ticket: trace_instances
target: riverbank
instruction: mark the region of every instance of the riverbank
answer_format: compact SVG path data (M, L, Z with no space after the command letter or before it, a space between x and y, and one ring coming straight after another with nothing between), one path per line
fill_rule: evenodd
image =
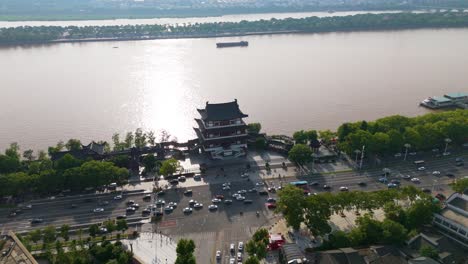
M436 28L461 28L468 27L468 13L462 12L446 12L442 13L422 13L418 14L400 13L367 14L339 17L311 17L294 19L250 21L196 24L174 25L131 25L121 26L59 27L55 26L45 27L0 28L0 45L23 45L74 42L117 41L162 39L197 38L230 37L240 36L303 33L317 33L396 30Z

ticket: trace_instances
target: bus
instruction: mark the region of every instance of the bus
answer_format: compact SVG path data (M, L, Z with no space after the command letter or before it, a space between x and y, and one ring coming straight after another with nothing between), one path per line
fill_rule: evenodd
M414 161L414 164L418 166L423 165L424 165L425 161L423 160L416 160L418 161Z
M308 195L310 192L308 185L308 182L306 181L293 181L295 182L290 182L290 184L302 189L303 189L305 195Z

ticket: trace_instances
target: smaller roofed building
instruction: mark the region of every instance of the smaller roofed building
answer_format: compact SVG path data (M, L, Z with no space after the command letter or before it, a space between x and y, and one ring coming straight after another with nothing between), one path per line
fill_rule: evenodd
M248 134L247 131L247 126L243 119L249 116L243 113L242 113L236 100L231 102L212 104L207 102L204 109L197 109L200 114L201 118L195 120L199 126L194 129L197 135L202 151L207 154L213 159L220 159L220 160L232 157L240 157L246 155Z
M81 149L75 150L65 151L61 151L53 153L51 153L51 158L53 161L57 160L61 158L67 154L69 154L78 159L82 159L83 160L88 158L97 159L102 159L104 154L105 154L105 149L106 143L97 143L93 141L87 145L82 145Z
M444 209L439 213L434 214L433 224L438 227L441 232L446 236L454 241L458 243L468 249L468 196L464 194L454 193L446 201L446 205Z

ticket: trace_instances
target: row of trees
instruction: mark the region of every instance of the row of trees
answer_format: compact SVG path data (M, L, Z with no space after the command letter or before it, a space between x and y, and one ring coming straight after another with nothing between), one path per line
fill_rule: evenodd
M199 23L190 24L186 23L174 25L136 25L114 26L87 26L83 27L71 26L64 27L52 26L5 28L0 29L0 44L36 42L47 42L61 39L70 40L97 38L139 38L143 39L154 37L191 37L248 33L281 32L320 32L397 29L420 28L468 27L468 14L461 12L442 12L440 13L422 13L418 14L408 13L365 14L350 16L318 17L276 19L253 21L229 22Z
M338 237L337 242L333 238L328 241L327 247L341 247L344 241L349 241L346 245L350 246L366 245L379 242L394 243L402 243L407 237L409 231L417 230L432 221L432 215L439 210L439 206L434 204L431 197L412 186L407 186L400 189L384 190L372 192L341 192L336 194L326 193L305 197L302 190L293 186L288 186L279 192L278 211L282 213L288 225L298 230L301 224L305 224L314 235L322 235L331 233L331 228L328 222L333 213L342 214L345 210L366 211L369 215L365 215L356 222L357 228L348 234L334 233L334 236ZM378 208L383 208L387 219L380 223L369 216ZM402 201L407 202L410 206L405 210L398 204Z
M46 156L42 156L35 160L20 160L19 148L15 142L6 150L4 155L0 155L0 196L8 196L6 195L20 196L27 193L33 193L48 194L67 189L75 191L80 191L89 187L99 187L114 182L119 184L123 184L127 181L129 174L128 169L116 167L112 162L89 161L85 161L75 158L68 153L54 163Z
M269 234L268 230L264 228L260 228L253 234L252 239L247 242L245 248L249 256L245 263L248 264L259 264L262 259L266 258L267 252L267 246L269 242Z
M337 133L339 141L339 148L349 154L352 154L354 150L359 149L364 145L369 153L382 155L399 152L405 150L405 144L414 150L427 150L438 147L441 148L445 147L447 137L452 143L459 144L465 143L468 139L468 110L457 110L452 111L433 113L428 114L411 118L398 115L378 119L373 122L362 121L353 123L344 123L338 129Z

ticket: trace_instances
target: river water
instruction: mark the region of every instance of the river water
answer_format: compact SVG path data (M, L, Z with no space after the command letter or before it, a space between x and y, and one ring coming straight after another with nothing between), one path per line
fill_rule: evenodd
M242 111L249 115L247 122L261 122L265 132L290 134L298 129L335 129L345 121L371 120L388 115L399 114L413 116L429 112L417 104L426 97L451 92L468 92L468 29L430 29L400 31L273 35L223 38L79 43L70 43L25 47L0 47L0 149L4 149L11 141L18 141L23 148L43 149L59 140L79 137L85 144L91 140L109 140L114 132L124 133L140 127L146 130L160 131L165 129L181 141L194 137L193 128L196 124L193 119L199 115L195 109L204 107L206 101L223 102L238 99ZM215 42L241 40L249 40L249 47L216 49Z
M165 18L143 19L125 19L103 20L89 20L67 21L0 21L0 28L26 26L102 26L125 25L154 24L168 24L201 23L224 22L239 22L243 20L249 21L268 20L274 18L278 19L293 18L302 18L314 16L319 17L344 16L371 13L375 14L386 13L397 13L402 11L350 11L346 12L305 12L283 13L272 13L250 14L226 15L214 17L198 17L176 18ZM412 11L415 13L419 13L424 11Z

